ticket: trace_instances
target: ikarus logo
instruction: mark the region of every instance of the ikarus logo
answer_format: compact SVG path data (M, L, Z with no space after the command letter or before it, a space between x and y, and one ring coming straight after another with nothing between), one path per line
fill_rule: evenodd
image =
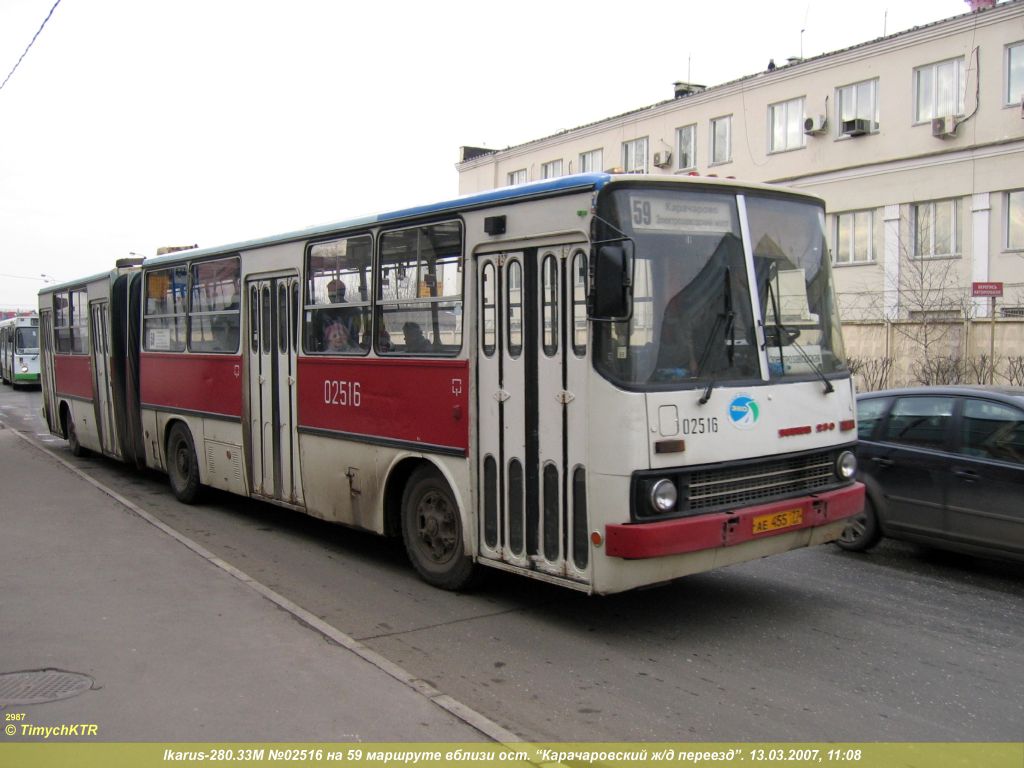
M739 429L744 430L753 428L756 424L759 418L759 407L756 401L750 396L741 394L733 398L728 405L728 415L731 424Z

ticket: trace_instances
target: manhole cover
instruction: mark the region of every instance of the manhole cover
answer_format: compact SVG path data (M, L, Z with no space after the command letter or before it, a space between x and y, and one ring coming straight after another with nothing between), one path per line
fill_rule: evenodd
M44 703L72 697L92 688L93 679L87 675L53 669L40 670L0 674L0 707L15 705L24 705Z

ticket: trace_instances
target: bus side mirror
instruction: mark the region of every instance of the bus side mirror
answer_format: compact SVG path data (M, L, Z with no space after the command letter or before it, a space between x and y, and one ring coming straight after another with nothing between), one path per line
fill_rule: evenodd
M594 278L591 297L591 318L608 321L627 321L631 314L631 299L632 279L631 261L624 244L599 246L594 263Z

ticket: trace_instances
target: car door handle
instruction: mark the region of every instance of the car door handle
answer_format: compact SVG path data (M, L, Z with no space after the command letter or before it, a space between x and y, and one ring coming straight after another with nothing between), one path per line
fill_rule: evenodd
M966 482L973 483L979 481L979 476L977 472L970 470L954 470L954 475Z
M895 462L891 459L880 457L874 457L870 460L881 467L889 467L893 466Z

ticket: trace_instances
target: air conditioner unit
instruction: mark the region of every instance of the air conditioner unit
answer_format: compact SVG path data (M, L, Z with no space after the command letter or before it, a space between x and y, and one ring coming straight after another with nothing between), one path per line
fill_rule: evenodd
M857 136L866 134L871 132L871 121L863 118L858 118L854 119L841 121L841 131L842 135Z
M955 136L957 124L955 118L951 116L933 118L931 123L932 131L932 135L937 138L950 138Z
M671 151L663 151L661 152L655 152L653 156L653 165L657 167L667 167L671 165L672 155Z
M806 117L803 124L804 133L808 135L818 135L824 133L827 128L827 118L823 114L816 117Z

